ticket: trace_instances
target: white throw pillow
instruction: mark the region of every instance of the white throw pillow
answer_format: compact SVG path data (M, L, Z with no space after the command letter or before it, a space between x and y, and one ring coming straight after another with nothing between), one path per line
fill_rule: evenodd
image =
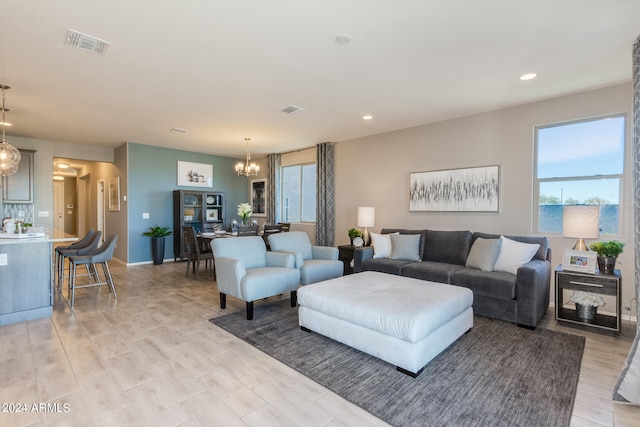
M540 246L539 244L531 244L518 242L501 236L502 244L498 258L495 264L494 270L508 272L516 275L518 268L531 260L538 250Z
M370 233L371 241L371 245L374 249L374 253L373 258L388 258L391 252L391 245L390 234L386 234ZM392 234L397 234L396 232Z
M371 245L373 248L373 258L389 258L389 255L391 255L391 234L397 234L399 233L383 234L373 233L369 233L371 236Z
M498 257L499 256L502 243L502 239L491 239L477 238L474 242L467 258L465 267L479 269L483 271L493 271Z

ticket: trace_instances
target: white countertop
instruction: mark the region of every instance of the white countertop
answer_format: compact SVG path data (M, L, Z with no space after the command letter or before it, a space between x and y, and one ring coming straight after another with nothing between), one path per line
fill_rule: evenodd
M3 233L0 233L0 245L11 244L37 243L39 242L50 243L76 241L79 239L76 237L65 236L57 237L52 237L48 235L29 236L29 234L23 234L22 237L17 238L12 236L13 237L9 237Z

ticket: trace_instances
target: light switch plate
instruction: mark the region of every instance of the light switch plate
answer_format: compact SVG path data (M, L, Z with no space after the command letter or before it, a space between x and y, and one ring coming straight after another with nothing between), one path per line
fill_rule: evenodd
M8 260L7 253L1 253L0 256L0 266L4 266L8 265Z
M148 213L142 213L142 219L148 219L150 218L150 214Z

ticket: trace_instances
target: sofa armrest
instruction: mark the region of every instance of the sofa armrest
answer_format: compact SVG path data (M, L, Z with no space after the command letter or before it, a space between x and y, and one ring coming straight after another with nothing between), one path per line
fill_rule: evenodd
M516 287L517 312L516 321L519 325L535 328L539 321L548 309L549 303L551 272L551 262L544 260L532 260L519 268L517 272Z
M339 252L337 248L333 247L325 246L312 246L312 253L313 259L336 260L338 259Z
M356 249L355 247L353 256L354 256L353 260L354 264L353 269L354 273L356 273L364 271L362 264L365 260L373 258L374 251L372 247L361 247Z
M295 264L295 257L293 253L287 252L273 252L269 251L271 252L266 252L266 261L267 267L283 267L294 268Z
M216 278L217 285L219 292L230 295L236 298L242 298L241 281L246 275L246 270L244 264L240 261L235 259L223 257L216 257L214 261L215 262Z

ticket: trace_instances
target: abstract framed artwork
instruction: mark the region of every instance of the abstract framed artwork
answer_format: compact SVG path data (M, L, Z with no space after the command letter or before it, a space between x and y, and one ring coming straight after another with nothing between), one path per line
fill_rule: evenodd
M120 211L120 177L116 177L109 180L108 196L109 207L109 211Z
M266 194L267 180L264 178L260 179L255 179L251 180L251 199L253 216L258 217L266 217Z
M490 166L410 173L409 194L409 211L474 212L498 212L499 206L499 186L500 178L498 165Z
M213 187L213 165L209 164L195 163L191 162L177 161L177 185L180 186L207 187Z

